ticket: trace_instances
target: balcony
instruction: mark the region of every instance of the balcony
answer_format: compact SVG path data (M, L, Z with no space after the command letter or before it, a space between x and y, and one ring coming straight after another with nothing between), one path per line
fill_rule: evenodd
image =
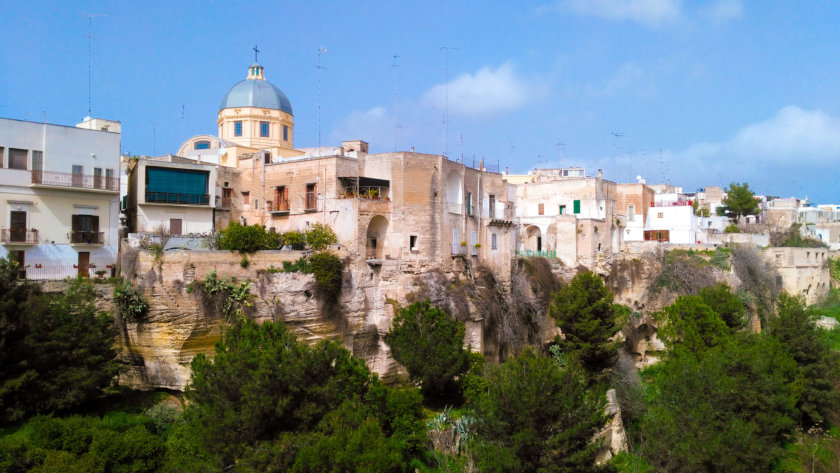
M146 191L146 203L174 204L193 205L200 205L205 206L209 205L210 198L209 194L190 194L166 192L156 192Z
M272 202L269 208L269 212L273 215L288 215L290 212L290 205L288 199L282 199L284 200L276 201Z
M89 175L48 171L39 171L35 170L31 172L31 184L35 186L63 187L108 192L119 192L119 177L107 177L99 175Z
M73 231L68 234L68 238L71 244L78 245L100 245L104 244L104 232L80 231Z
M467 254L467 247L466 245L462 245L459 243L453 243L451 246L451 255L454 256L466 256Z
M462 214L462 204L453 202L447 202L444 204L447 212L453 214L458 214L458 215Z
M342 198L360 198L365 199L390 201L390 188L385 186L351 186L344 188L344 192L339 196Z
M20 229L2 229L0 232L0 241L4 244L27 245L33 245L38 243L38 230L30 229L32 230Z

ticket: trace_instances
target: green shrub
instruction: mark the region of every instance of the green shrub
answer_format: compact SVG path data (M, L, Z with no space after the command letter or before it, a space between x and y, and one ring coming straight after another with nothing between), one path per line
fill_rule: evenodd
M302 232L293 230L282 234L282 237L281 237L285 247L288 247L293 250L304 250L306 243L306 236Z
M121 316L126 320L131 322L135 322L143 319L148 312L149 305L139 292L131 288L131 283L127 281L122 284L115 286L113 299L115 304L118 309Z
M299 272L307 274L312 272L309 262L306 257L301 257L295 262L283 261L283 272Z
M736 224L731 224L726 227L725 226L724 232L727 233L739 233L741 232L739 228Z
M240 261L240 266L245 269L246 269L249 267L250 263L251 262L247 259L244 255Z
M307 230L305 235L307 244L315 251L324 251L331 245L337 243L337 236L329 225L317 223L315 223L311 228Z
M281 237L278 233L267 231L264 226L257 224L249 226L244 226L235 222L220 232L216 244L219 249L223 250L238 251L244 253L249 253L260 250L274 250L279 249Z
M320 252L312 255L310 259L311 268L316 280L318 291L325 301L335 301L341 289L343 268L343 262L339 257L329 252Z
M204 281L195 281L186 288L188 293L196 292L200 297L205 311L214 314L221 314L228 321L232 321L244 314L244 308L254 305L249 301L251 283L247 281L238 282L232 277L228 280L218 278L215 271L211 271L206 277Z
M728 248L718 247L715 251L710 260L711 264L716 267L727 270L731 269L731 265L729 260L730 252Z

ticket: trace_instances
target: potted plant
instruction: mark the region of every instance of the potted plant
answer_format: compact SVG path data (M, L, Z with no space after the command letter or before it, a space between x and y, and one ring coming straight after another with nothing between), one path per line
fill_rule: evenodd
M375 189L370 189L369 194L371 199L378 200L379 198L379 190L374 188Z
M479 243L475 243L474 246L476 249L481 248L481 244Z
M98 276L99 279L104 279L104 274L107 272L104 270L98 270L94 273Z

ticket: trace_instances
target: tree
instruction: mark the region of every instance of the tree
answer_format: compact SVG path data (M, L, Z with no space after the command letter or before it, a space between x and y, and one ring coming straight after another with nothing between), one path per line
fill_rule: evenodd
M28 281L14 281L15 264L0 258L0 419L11 421L20 419L32 413L47 412L71 408L100 395L114 380L119 368L113 346L115 334L113 316L96 310L94 289L90 282L79 280L71 282L66 292L60 295L44 295Z
M793 432L796 401L800 384L795 362L774 338L760 335L738 334L730 339L705 351L697 353L682 349L668 353L646 391L650 401L640 427L642 455L654 466L655 471L670 472L723 471L730 472L771 471L771 465L783 454L782 443Z
M612 366L617 359L620 342L611 340L619 330L614 310L612 293L603 283L600 277L592 272L587 271L578 274L565 286L556 293L548 311L562 331L564 338L558 339L558 343L563 351L579 358L584 368L592 374L597 374Z
M741 216L755 215L759 213L759 206L754 193L749 187L747 183L740 184L733 182L726 191L726 196L722 201L722 205L725 209L726 213L733 222L737 222Z
M380 438L369 448L387 452L387 458L397 458L398 465L417 452L422 429L420 395L403 394L385 386L367 368L362 361L352 357L347 350L331 341L323 341L313 347L300 343L282 323L267 322L260 325L249 319L241 318L222 336L212 360L200 354L192 361L192 380L185 393L191 403L186 412L205 450L213 457L220 469L241 463L243 471L268 471L307 470L315 455L306 447L320 443L335 447L357 434L369 439ZM361 470L360 465L352 466L339 462L337 468L347 471ZM341 433L336 425L347 426L352 432Z
M538 354L531 349L526 349L518 357L509 359L501 365L489 367L487 376L488 388L485 395L478 399L473 406L478 420L474 453L479 471L496 472L580 472L597 471L594 465L597 448L592 442L593 436L604 422L603 405L596 400L601 398L587 391L585 377L581 369L572 361L564 370L555 360Z
M672 305L664 308L662 312L666 321L661 330L661 334L668 344L670 349L685 349L695 353L717 345L726 340L729 335L729 329L721 317L713 309L706 305L701 296L679 296Z
M783 293L779 296L777 316L771 323L771 332L781 343L784 348L795 359L804 382L804 388L797 404L800 415L799 420L806 427L824 422L828 413L837 411L840 406L840 395L836 387L840 378L840 355L831 349L826 339L822 337L815 323L816 315L806 308L804 299Z
M747 325L746 308L743 302L737 295L733 294L729 287L726 283L719 283L702 289L698 292L698 296L702 299L704 303L720 316L720 317L733 332L741 329Z
M329 225L318 223L314 223L305 233L306 243L315 251L324 251L331 245L337 243L337 236Z
M385 338L395 359L407 369L412 379L419 382L424 395L438 399L451 399L457 397L458 393L456 378L460 377L468 370L470 361L468 350L464 350L464 327L463 323L446 315L440 308L434 306L427 300L416 302L400 310L394 318L392 327Z

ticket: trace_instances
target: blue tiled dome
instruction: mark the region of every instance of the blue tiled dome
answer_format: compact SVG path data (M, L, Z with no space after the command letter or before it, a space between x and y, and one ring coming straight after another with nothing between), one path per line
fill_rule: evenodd
M225 95L220 104L220 110L228 108L247 107L255 107L281 110L293 116L292 108L289 100L281 90L266 80L249 76L249 78L241 81L234 85ZM262 77L262 67L256 64L251 67L259 67L259 76Z

